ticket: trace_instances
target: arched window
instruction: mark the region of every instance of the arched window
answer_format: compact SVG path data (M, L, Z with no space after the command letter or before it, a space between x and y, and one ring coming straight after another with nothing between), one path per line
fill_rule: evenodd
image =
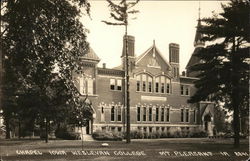
M117 109L117 121L121 121L122 120L121 116L122 118L121 106L118 106Z
M152 77L150 76L148 76L148 92L152 92Z
M137 80L137 84L136 91L140 91L140 87L141 81L140 75L137 75L136 80Z
M111 108L111 121L115 121L115 107L113 105Z
M151 76L145 73L144 74L140 74L136 76L136 91L147 92L152 92L152 81L153 83L152 79L153 80Z

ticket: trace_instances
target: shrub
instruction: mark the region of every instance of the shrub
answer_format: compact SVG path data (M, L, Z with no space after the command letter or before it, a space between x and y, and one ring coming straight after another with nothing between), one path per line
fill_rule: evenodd
M112 132L106 131L108 132L104 131L106 132L102 131L97 131L92 134L92 135L94 139L99 140L115 141L122 141L123 137L123 134L122 133Z
M196 131L194 131L191 135L190 133L190 137L194 137L192 138L197 137L198 138L203 137L207 137L208 136L207 132L199 130Z
M74 132L70 132L66 129L68 128L58 128L55 132L56 139L57 138L68 140L76 140L80 139L80 133Z

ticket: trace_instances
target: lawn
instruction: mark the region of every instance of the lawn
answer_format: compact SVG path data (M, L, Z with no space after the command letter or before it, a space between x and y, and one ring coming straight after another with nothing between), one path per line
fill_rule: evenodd
M219 139L197 138L170 138L166 139L144 140L133 140L129 145L124 141L110 142L106 142L110 145L107 147L103 147L101 141L95 141L83 142L83 150L82 147L82 142L79 140L50 140L48 144L40 140L0 140L0 154L3 161L14 160L54 160L58 161L67 160L99 160L104 161L117 160L151 161L149 160L186 161L201 161L215 161L213 160L222 161L234 160L236 161L247 160L249 157L248 149L249 145L247 139L241 141L241 145L239 149L234 149L232 143L232 139Z

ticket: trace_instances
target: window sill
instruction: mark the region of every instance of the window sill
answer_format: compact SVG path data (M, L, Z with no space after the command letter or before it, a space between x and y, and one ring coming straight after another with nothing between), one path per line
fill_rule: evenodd
M110 91L115 92L122 92L122 90L114 90L110 89Z
M188 97L191 95L182 95L181 93L181 96Z
M171 95L171 93L166 93L152 92L148 92L140 91L136 91L136 93L140 93L149 94L156 94L161 95L159 94L164 95ZM184 96L185 96L185 95L184 94Z
M98 97L98 95L96 94L81 94L81 96L96 97Z

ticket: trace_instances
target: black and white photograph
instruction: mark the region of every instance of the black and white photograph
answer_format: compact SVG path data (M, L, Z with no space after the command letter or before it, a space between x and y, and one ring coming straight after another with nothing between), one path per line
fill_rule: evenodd
M250 0L86 0L0 0L1 13L0 20L0 161L63 161L67 160L84 161L197 161L246 161L250 159L249 147L250 39Z

